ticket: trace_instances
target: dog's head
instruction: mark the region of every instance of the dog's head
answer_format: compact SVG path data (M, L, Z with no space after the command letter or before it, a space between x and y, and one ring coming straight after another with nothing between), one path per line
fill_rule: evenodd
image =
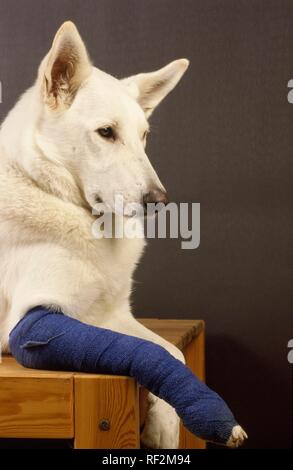
M146 154L145 149L149 128L148 119L155 108L176 85L188 67L188 61L184 59L177 60L157 71L150 73L143 73L121 80L115 78L92 66L84 44L74 24L66 21L61 27L55 37L50 51L41 63L38 80L42 91L43 109L38 128L38 143L46 157L62 165L73 174L90 206L94 207L97 202L102 202L113 209L115 195L122 195L126 203L167 202L166 191L159 179Z

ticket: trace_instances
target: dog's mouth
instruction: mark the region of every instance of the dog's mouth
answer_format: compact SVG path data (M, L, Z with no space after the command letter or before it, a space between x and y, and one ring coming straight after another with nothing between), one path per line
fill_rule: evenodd
M109 205L104 202L102 198L98 195L96 195L95 198L95 204L96 204L95 208L95 212L98 218L99 217L100 217L104 215L104 214L108 212L112 213L116 215L122 215L127 218L131 218L137 215L138 214L134 211L136 210L128 212L123 210L121 211L117 210L117 208L113 210ZM98 204L99 205L101 206L99 208Z
M103 200L100 195L96 195L94 199L96 205L94 209L97 216L100 217L106 213L111 212L116 215L122 215L127 218L139 217L146 218L154 218L157 214L165 204L161 204L161 206L158 210L158 207L154 208L148 209L148 205L143 200L140 204L136 203L134 209L130 207L126 208L120 207L113 209L107 204ZM141 211L137 211L137 205L141 207Z

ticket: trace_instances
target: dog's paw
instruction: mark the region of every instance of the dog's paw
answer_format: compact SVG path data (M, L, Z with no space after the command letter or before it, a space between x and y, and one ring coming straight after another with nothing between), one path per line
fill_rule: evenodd
M143 431L142 430L141 439L142 447L152 449L177 449L179 445L179 428L180 420L174 409L167 403L160 399L156 399L154 403L151 404L147 415Z
M246 433L242 428L240 425L237 425L233 427L231 435L226 444L228 447L232 448L236 448L242 445L243 443L248 437Z

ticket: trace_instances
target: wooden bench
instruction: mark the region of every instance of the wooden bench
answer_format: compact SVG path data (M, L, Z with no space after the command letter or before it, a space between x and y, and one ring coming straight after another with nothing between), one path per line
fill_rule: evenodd
M27 369L18 364L11 356L4 356L0 365L0 438L13 438L74 439L74 448L98 448L121 449L140 448L140 425L143 419L144 400L145 394L133 379L128 377L68 372L61 372ZM204 381L205 376L204 353L204 322L200 320L175 320L139 319L141 323L175 345L183 351L188 366ZM181 425L180 438L180 449L205 448L205 442L195 437Z

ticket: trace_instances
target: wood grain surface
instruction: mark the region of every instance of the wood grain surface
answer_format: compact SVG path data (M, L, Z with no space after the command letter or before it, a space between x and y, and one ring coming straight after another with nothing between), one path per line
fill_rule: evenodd
M98 376L85 374L75 375L74 381L75 385L75 448L99 448L124 449L139 448L140 444L139 421L139 411L138 388L135 380L128 377L110 376Z

